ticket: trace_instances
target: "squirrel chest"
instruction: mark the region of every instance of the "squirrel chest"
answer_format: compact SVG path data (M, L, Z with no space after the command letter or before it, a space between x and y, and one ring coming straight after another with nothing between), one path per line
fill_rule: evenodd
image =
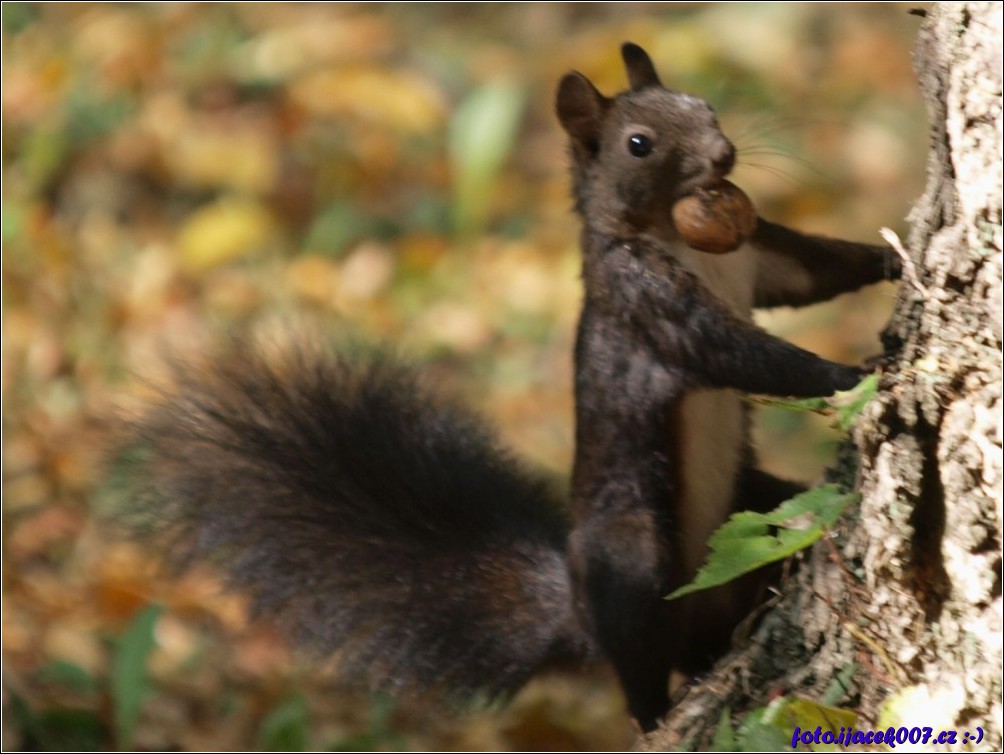
M580 324L577 352L578 453L574 477L580 515L591 518L598 506L609 506L611 518L625 507L649 506L652 519L671 532L677 576L671 580L690 579L706 558L708 536L734 511L735 488L748 448L746 411L739 393L733 389L701 385L693 362L707 357L700 341L701 304L687 299L697 290L714 297L740 319L751 321L755 270L754 250L746 246L721 256L694 251L679 241L643 237L597 255L587 253L585 266L586 302ZM680 288L681 322L666 325L677 345L677 356L671 363L651 353L647 329L655 320L645 312L644 286L652 272ZM609 472L640 464L645 467L638 478L648 489L620 490L621 475ZM611 268L618 269L619 288L610 289ZM646 520L646 531L660 529Z
M671 445L679 447L680 468L676 474L680 484L676 514L679 527L684 569L689 579L705 561L708 538L733 510L736 484L748 445L747 413L739 393L732 389L695 388L683 392L678 410L670 413L667 425ZM744 320L751 321L755 262L753 250L745 246L728 255L715 255L698 252L678 242L670 247L674 258L697 276L708 291Z

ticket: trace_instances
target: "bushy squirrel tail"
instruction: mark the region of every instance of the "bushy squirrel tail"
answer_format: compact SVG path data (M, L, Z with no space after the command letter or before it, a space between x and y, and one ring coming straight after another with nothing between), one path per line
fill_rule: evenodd
M437 689L460 695L501 696L517 690L537 669L587 654L590 640L574 618L566 556L567 520L543 483L528 475L473 416L435 396L413 371L383 354L348 359L322 347L300 344L271 349L248 337L233 337L200 364L174 364L171 384L130 424L114 477L118 508L139 528L165 542L176 561L211 560L222 565L230 585L250 595L255 612L278 620L296 644L334 653L342 674L388 690Z

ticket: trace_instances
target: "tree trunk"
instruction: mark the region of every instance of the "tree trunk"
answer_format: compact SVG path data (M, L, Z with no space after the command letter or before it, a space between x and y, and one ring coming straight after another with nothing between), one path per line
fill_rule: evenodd
M688 691L674 708L664 728L642 744L649 749L709 747L726 708L734 726L781 694L855 710L855 730L932 728L927 748L947 750L1002 748L1002 498L1001 353L1002 331L1002 158L1001 83L1002 19L999 3L936 3L922 25L914 60L932 119L927 188L911 214L907 264L896 311L885 336L889 352L878 395L863 413L852 436L858 457L856 484L862 495L862 505L808 555L746 646L721 662L712 675ZM772 723L790 736L797 722L783 716ZM933 746L941 730L957 732L956 742ZM855 469L836 472L849 484L855 482Z

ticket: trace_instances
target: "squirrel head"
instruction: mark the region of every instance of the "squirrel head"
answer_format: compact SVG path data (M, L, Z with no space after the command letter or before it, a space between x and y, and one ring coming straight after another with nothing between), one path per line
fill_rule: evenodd
M576 71L563 76L557 88L556 109L559 121L569 137L576 208L592 229L618 235L653 230L672 234L669 210L679 198L716 184L729 173L735 162L735 147L721 132L714 110L704 100L663 87L649 56L640 46L629 42L621 46L630 88L611 98L602 95L587 77Z

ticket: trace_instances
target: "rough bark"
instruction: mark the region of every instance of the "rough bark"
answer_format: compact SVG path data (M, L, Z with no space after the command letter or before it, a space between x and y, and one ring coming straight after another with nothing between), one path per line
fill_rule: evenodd
M682 696L663 730L642 742L641 749L707 748L726 706L737 721L781 692L819 701L837 676L853 667L853 677L839 706L856 709L858 730L890 725L958 731L955 745L925 747L959 751L966 732L984 731L979 750L1002 748L1002 428L1001 424L1002 234L1001 11L998 3L936 3L923 23L915 50L915 65L932 120L927 189L910 215L911 231L904 253L912 258L886 338L889 353L878 397L868 406L852 435L858 458L856 482L863 501L834 534L808 554L748 643ZM836 473L853 483L856 471L846 468Z

